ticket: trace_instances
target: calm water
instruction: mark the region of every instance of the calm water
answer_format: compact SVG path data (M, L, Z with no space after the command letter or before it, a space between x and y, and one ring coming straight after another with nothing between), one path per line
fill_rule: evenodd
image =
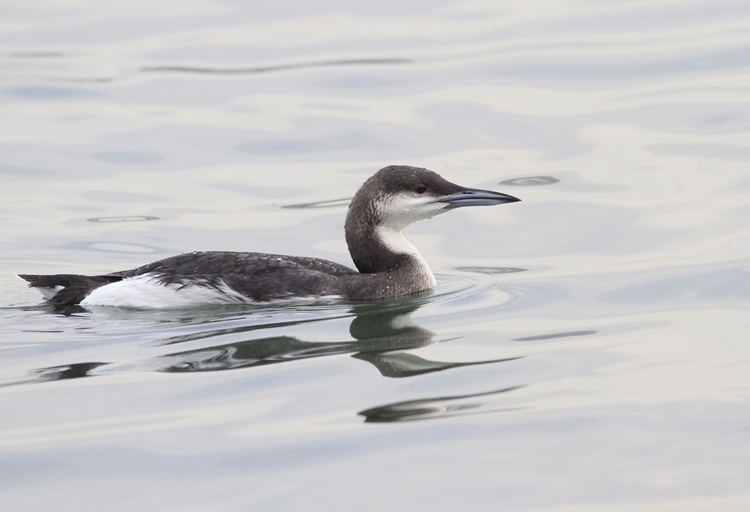
M3 510L214 510L742 511L750 509L750 7L746 1L478 2L280 2L264 7L235 2L28 3L9 0L0 7L0 331L0 498ZM523 198L517 205L459 210L407 229L440 281L433 295L381 304L318 303L173 311L79 310L54 314L13 273L105 273L191 250L250 250L316 256L351 265L341 231L348 197L377 169L394 162L428 167L463 185L499 190Z

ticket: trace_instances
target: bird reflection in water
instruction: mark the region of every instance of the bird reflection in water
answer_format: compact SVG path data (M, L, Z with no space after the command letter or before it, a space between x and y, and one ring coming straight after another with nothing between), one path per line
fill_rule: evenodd
M262 337L174 353L126 363L87 362L52 367L36 370L31 381L47 381L77 378L130 371L155 371L169 373L206 372L254 367L318 357L351 353L354 358L368 362L376 367L384 377L401 378L465 366L494 363L516 359L511 358L466 362L434 361L406 351L437 343L434 333L412 322L409 316L423 304L412 299L393 303L355 305L350 312L354 317L348 330L354 341L319 342L307 341L288 335ZM213 338L220 339L225 336L263 329L297 325L311 321L306 320L210 330L164 340L162 346Z
M399 402L376 407L361 411L357 414L365 417L365 423L384 423L430 419L441 417L466 415L471 414L484 414L492 412L502 412L519 410L519 407L492 407L498 396L525 386L514 386L493 391L453 396L445 396Z

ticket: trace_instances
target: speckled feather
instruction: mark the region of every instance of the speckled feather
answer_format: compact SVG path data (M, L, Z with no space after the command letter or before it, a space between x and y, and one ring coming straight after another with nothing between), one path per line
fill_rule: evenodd
M159 274L164 283L179 282L180 276L241 274L250 276L268 272L284 270L304 270L334 275L343 275L356 273L356 271L346 266L322 259L249 252L233 252L212 251L186 253L155 262L130 270L112 273L106 275L127 278L145 274Z

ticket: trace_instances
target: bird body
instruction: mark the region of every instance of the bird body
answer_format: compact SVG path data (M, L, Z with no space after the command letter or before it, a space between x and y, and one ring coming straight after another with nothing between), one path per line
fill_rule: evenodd
M133 269L97 276L71 275L18 275L37 289L56 307L80 306L113 306L143 308L165 308L186 307L204 304L237 304L308 298L333 297L348 300L378 300L414 294L432 289L436 283L430 268L414 246L402 235L401 230L408 225L458 207L501 204L520 200L501 193L462 187L446 180L430 170L406 166L389 166L379 171L363 184L350 204L345 225L346 241L357 270L323 259L248 252L194 252L174 256Z

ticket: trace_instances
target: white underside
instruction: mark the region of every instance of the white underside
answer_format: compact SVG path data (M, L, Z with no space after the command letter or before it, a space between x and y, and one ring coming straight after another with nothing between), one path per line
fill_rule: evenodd
M213 304L235 304L250 303L254 301L225 286L222 282L218 287L202 286L198 285L164 284L159 283L157 276L149 273L139 276L108 284L95 289L79 304L83 306L106 306L140 308L181 308L200 305Z
M134 308L167 309L186 308L204 305L258 304L259 302L241 294L222 283L217 287L210 286L170 284L165 285L158 282L158 277L152 274L146 274L105 285L92 291L79 305L86 307L104 306ZM313 301L336 299L340 296L331 296L319 297L296 297L279 301L286 302L299 300L306 301ZM50 289L49 297L46 293L44 298L51 298L56 291ZM43 290L38 288L43 294Z

